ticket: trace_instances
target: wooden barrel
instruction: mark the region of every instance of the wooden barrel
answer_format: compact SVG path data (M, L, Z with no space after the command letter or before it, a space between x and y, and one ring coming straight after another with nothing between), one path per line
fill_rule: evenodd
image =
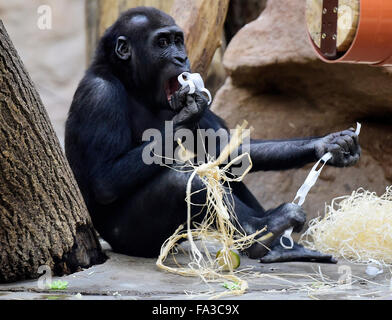
M322 32L322 25L323 19L329 11L336 15L336 24L337 22L336 31L336 46L337 52L346 52L350 47L354 39L357 30L359 19L359 12L360 0L344 0L336 1L337 5L336 10L334 5L328 5L328 9L323 0L307 0L306 5L306 20L309 33L315 45L319 48L321 48L321 42L323 37L333 37L334 34L326 35L328 34ZM333 3L330 1L325 1L327 3Z
M313 47L320 58L326 62L333 63L339 62L354 63L362 63L376 65L392 65L392 0L306 0L306 19L310 41Z

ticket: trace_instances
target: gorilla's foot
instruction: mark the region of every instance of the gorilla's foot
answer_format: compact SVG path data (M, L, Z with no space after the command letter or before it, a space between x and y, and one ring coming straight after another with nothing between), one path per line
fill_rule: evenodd
M253 259L264 257L269 253L270 249L274 247L275 242L279 242L279 240L282 235L287 229L292 228L294 232L300 232L306 220L306 215L300 206L290 203L282 205L275 209L270 210L266 212L264 217L259 219L258 223L258 229L254 226L253 232L264 227L268 227L266 231L250 248L246 249L246 254Z
M337 259L334 259L332 255L324 254L320 252L313 250L308 249L299 244L295 243L293 249L286 249L282 247L279 241L275 241L270 251L260 259L260 263L270 263L283 262L296 261L309 262L332 263L337 263Z

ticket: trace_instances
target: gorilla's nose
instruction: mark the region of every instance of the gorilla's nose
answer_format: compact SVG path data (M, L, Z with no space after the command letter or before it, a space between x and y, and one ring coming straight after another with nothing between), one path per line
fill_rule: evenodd
M184 65L187 59L187 57L185 56L175 56L174 58L174 62L179 65L181 66Z

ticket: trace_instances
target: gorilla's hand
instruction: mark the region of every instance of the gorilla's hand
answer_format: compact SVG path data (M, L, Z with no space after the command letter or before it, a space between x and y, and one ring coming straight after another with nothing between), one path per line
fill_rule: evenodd
M189 86L181 89L174 93L170 101L171 108L178 113L173 117L174 126L178 129L179 128L186 128L193 129L203 115L208 106L208 100L206 96L201 92L197 89L194 94L189 94Z
M325 154L329 152L333 155L332 159L327 164L338 167L344 167L354 165L359 159L361 154L361 150L358 139L358 135L353 131L355 129L351 129L340 132L330 134L322 138L318 139L315 143L315 150L317 159L321 158Z

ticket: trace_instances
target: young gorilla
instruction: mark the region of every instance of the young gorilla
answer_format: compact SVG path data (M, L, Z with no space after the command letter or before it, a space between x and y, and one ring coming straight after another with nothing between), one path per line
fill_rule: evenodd
M185 47L183 33L171 17L156 9L143 7L128 10L107 30L99 43L94 60L80 83L73 100L66 125L65 149L67 157L83 195L96 228L102 237L109 242L114 251L126 254L147 257L157 256L162 244L186 218L186 189L189 173L182 173L160 165L146 165L142 159L142 151L150 142L142 142L142 134L146 129L155 128L161 130L164 137L164 122L172 120L175 128L196 128L218 130L225 127L223 121L208 109L206 97L199 91L188 95L189 88L178 90L177 76L183 72L190 72L190 66ZM267 226L274 236L266 245L271 247L271 251L256 243L248 251L249 256L265 262L300 260L334 262L331 256L308 250L297 244L290 250L283 250L278 241L284 230L294 226L294 232L299 232L307 219L301 207L289 202L266 212L242 182L232 185L236 213L239 223L248 234ZM358 139L352 129L318 138L308 138L280 141L251 140L249 148L253 164L253 171L297 168L316 161L327 152L332 152L333 158L328 164L340 167L356 164L360 155ZM205 193L201 192L192 197L192 202L205 203ZM198 190L204 187L196 178L191 190ZM198 213L201 208L196 208L194 213Z

